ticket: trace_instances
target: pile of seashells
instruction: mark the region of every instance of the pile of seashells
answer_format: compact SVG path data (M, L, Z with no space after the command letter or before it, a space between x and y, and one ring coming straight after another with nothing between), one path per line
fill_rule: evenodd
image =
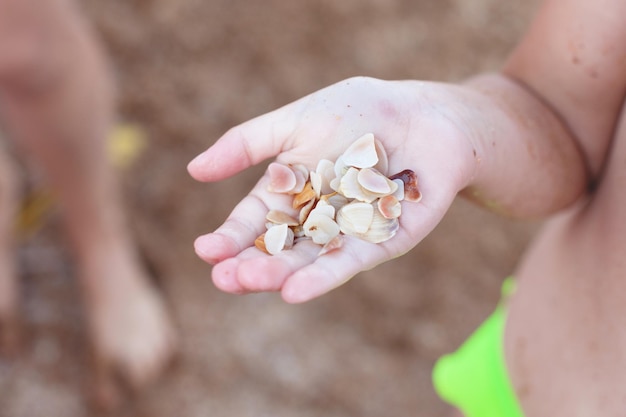
M387 177L388 164L387 155L381 143L371 132L354 141L334 163L325 159L320 160L314 172L310 171L302 164L286 165L274 162L268 166L269 183L268 190L272 192L293 195L292 207L295 217L281 210L270 210L266 217L266 232L256 239L255 246L267 253L273 255L290 248L301 239L309 239L322 246L319 256L342 247L344 235L353 236L374 243L381 243L393 237L399 228L399 217L401 213L401 201L418 202L421 198L415 173L409 169Z

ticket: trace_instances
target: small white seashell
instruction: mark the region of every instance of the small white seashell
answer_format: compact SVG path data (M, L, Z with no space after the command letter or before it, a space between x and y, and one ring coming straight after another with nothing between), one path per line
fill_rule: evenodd
M400 179L393 179L392 181L398 185L398 186L396 190L392 195L394 195L401 202L404 198L404 182Z
M336 214L335 208L327 202L325 201L319 200L309 215L314 214L318 214L327 216L331 218L332 220L335 216L335 212Z
M323 245L327 243L341 232L337 223L330 217L324 214L319 213L315 213L312 211L303 226L305 235L312 238L313 242Z
M379 160L374 167L376 169L380 172L386 175L388 171L388 157L386 152L383 146L382 142L375 138L375 146L377 154Z
M331 160L323 159L319 161L315 171L321 178L321 183L320 194L329 194L334 190L330 187L330 183L336 176L334 171L335 165Z
M264 241L266 250L270 254L275 255L280 252L285 248L290 248L293 244L294 234L287 224L280 224L268 229L265 233Z
M310 181L312 188L315 193L316 198L320 198L323 180L323 179L321 175L314 171L311 171L310 176Z
M367 133L359 138L348 147L341 156L341 158L346 165L358 168L366 168L373 167L379 161L376 149L375 139L373 133Z
M372 204L363 202L354 201L344 206L338 211L336 220L342 232L349 235L359 235L367 232L371 226L374 216L374 208Z

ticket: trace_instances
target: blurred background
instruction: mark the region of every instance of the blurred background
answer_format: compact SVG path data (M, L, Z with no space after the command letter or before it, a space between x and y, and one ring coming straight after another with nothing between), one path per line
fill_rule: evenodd
M430 369L438 356L453 349L495 308L502 280L512 269L537 225L498 218L463 201L456 202L443 222L424 242L407 255L358 276L330 294L303 305L286 305L277 294L236 296L219 293L210 281L210 267L195 257L192 245L194 238L217 227L265 169L262 165L218 184L197 184L186 174L186 164L232 126L350 76L365 75L387 79L412 78L454 82L480 71L497 70L524 30L538 1L446 0L264 0L86 0L80 2L107 48L119 84L119 119L139 127L146 136L148 145L136 161L122 172L125 199L139 244L170 304L181 334L181 356L166 376L113 416L259 417L444 416L447 409L437 398L430 384ZM81 397L89 375L83 320L70 263L59 232L58 216L52 211L41 228L22 242L20 252L23 282L25 350L15 362L0 358L0 417L80 417L92 415Z

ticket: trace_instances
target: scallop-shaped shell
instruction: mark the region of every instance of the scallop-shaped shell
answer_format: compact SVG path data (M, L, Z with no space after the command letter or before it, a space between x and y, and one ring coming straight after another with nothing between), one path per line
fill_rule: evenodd
M341 156L342 161L347 165L358 168L367 168L375 166L379 160L376 149L375 139L373 133L367 133L356 140L347 148Z
M381 243L393 237L399 229L399 222L397 218L389 219L385 218L378 210L374 210L374 213L372 223L368 231L362 234L356 234L355 236L372 243Z
M342 233L350 235L357 235L365 233L368 231L372 223L374 214L374 207L369 203L354 201L342 207L337 213L336 220Z
M316 201L315 199L311 199L310 201L303 205L300 209L299 215L298 220L299 218L299 223L302 224L305 222L314 206L315 206Z
M324 214L312 211L303 226L305 235L311 238L315 243L323 245L327 243L341 232L337 223L330 217Z
M265 247L268 253L274 255L280 252L285 248L289 248L293 245L294 235L293 231L289 228L287 224L281 224L270 228L265 232L264 241Z

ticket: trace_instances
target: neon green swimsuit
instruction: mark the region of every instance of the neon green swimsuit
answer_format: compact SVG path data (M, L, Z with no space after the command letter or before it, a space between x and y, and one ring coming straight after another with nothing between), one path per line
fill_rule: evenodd
M501 301L493 314L470 336L456 352L444 356L438 360L433 371L433 384L440 397L462 411L466 417L524 417L507 374L503 350L503 335L506 318L506 310ZM514 290L514 282L509 278L503 283L502 292L504 298Z

